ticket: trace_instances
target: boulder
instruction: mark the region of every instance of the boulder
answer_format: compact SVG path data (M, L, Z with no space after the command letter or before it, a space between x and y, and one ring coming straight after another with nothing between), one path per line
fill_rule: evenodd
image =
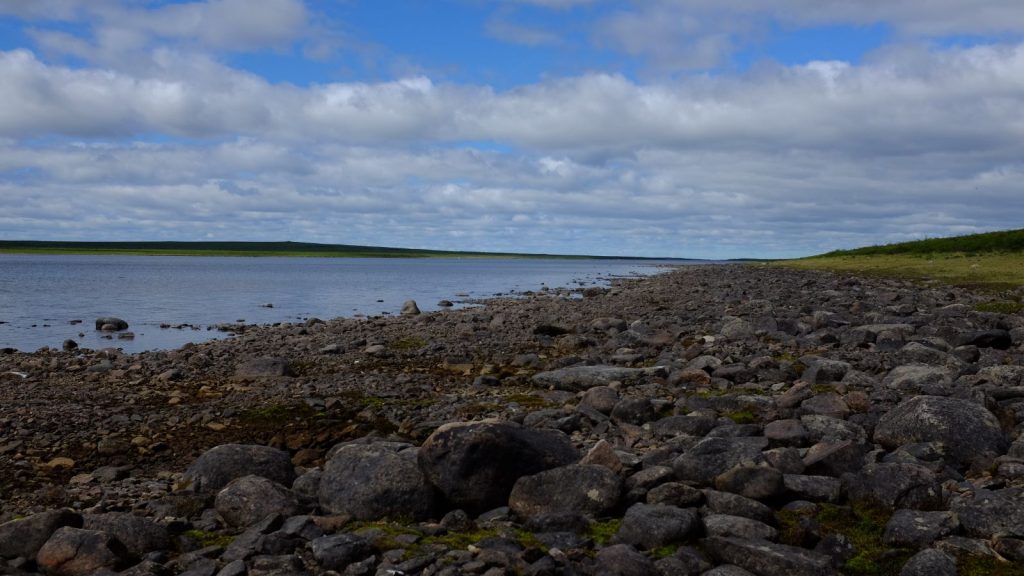
M117 331L126 330L130 325L123 319L115 317L102 317L95 320L95 329L103 331Z
M415 300L408 300L404 302L400 311L400 314L404 316L410 316L422 314Z
M291 485L295 478L295 474L290 455L286 452L265 446L255 445L225 444L210 449L194 461L186 470L185 477L191 484L192 489L201 493L215 493L234 479L249 475L260 476L287 486Z
M995 329L971 333L963 336L958 344L963 345L972 345L981 348L992 348L1000 350L1007 350L1012 346L1013 342L1011 335L1008 331L999 329Z
M596 518L609 514L617 507L621 497L622 485L620 478L604 466L574 464L544 471L534 475L521 477L516 482L509 497L508 504L512 511L524 519L543 515L572 512Z
M235 374L235 378L243 380L252 380L264 378L275 378L280 377L293 376L294 372L288 359L276 357L255 357L242 362L236 367Z
M777 470L766 466L739 465L728 470L717 476L714 480L715 490L738 494L751 499L760 500L770 499L780 495L784 492L783 474Z
M894 368L882 381L883 386L904 392L919 394L935 394L948 395L952 380L949 372L946 368L917 364L909 364Z
M931 396L917 396L901 403L882 416L874 430L874 440L890 450L905 444L924 442L940 442L945 446L950 456L960 463L965 465L986 454L990 456L1005 454L1008 443L997 418L983 406L970 401L955 398Z
M707 536L712 537L734 537L746 539L759 539L773 541L778 538L778 530L762 522L745 517L719 514L708 514L703 519Z
M441 426L424 442L418 453L419 466L427 480L441 492L451 505L474 514L506 505L513 486L520 477L576 462L580 456L566 435L560 431L527 428L511 423L490 423L454 423Z
M417 462L417 450L413 448L403 448L385 443L347 445L336 451L326 464L319 485L319 504L328 513L349 515L358 520L377 520L385 518L406 518L420 520L427 518L434 510L434 490L421 470Z
M738 566L759 576L771 576L785 574L789 576L832 576L836 573L833 567L829 556L801 548L769 542L764 540L756 540L726 537L710 537L705 540L705 547L713 556L722 562Z
M312 541L310 547L319 567L325 570L331 570L342 573L348 566L369 556L373 549L369 541L359 535L345 533L319 537Z
M33 515L23 519L15 520L0 525L0 558L13 558L18 557L33 558L50 537L60 528L65 526L79 528L83 527L83 518L79 514L67 509L49 511Z
M920 549L928 547L936 540L952 533L958 527L959 523L953 513L946 511L923 511L902 509L896 511L887 523L883 536L883 543L891 547Z
M952 500L950 508L957 516L966 533L979 538L990 538L996 535L1018 538L1024 538L1024 488L1008 488L999 491L979 490L971 494L964 494Z
M582 391L597 386L606 386L614 382L635 383L649 377L662 376L667 375L665 369L661 367L645 368L628 368L613 366L574 366L535 374L532 379L535 384L547 387L574 392Z
M624 544L617 544L601 549L596 555L595 560L600 569L598 573L602 576L660 576L651 560L631 546Z
M616 541L632 545L640 549L650 550L685 541L700 531L701 523L699 516L694 510L664 505L654 505L638 503L628 509L615 537Z
M694 482L708 486L718 475L735 466L742 464L756 463L762 460L761 452L768 447L768 439L760 437L728 438L710 437L702 440L673 461L672 466L680 480Z
M956 562L953 557L937 549L926 549L917 553L906 562L900 572L900 576L957 576L958 572Z
M273 513L286 517L296 514L299 508L297 497L293 492L277 482L258 476L249 475L233 480L216 495L215 508L228 524L237 528L245 528L256 524Z
M171 548L171 538L166 528L147 518L124 512L110 512L102 514L87 514L83 516L84 521L83 528L103 532L113 537L123 545L129 557L137 559L148 553Z
M111 536L102 532L65 526L59 529L49 538L36 555L36 562L43 571L54 576L87 576L99 572L113 570L121 564L124 554L123 547Z
M873 463L865 466L859 474L848 474L843 477L843 483L849 499L854 502L878 505L892 509L901 508L920 510L938 510L942 505L942 497L941 488L932 471L922 466L906 463Z

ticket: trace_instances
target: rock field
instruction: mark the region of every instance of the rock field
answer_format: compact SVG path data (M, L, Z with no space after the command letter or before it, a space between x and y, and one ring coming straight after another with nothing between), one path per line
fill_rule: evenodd
M393 317L323 320L281 326L234 326L235 337L174 350L125 355L115 350L0 351L0 574L253 575L579 575L750 576L1024 574L1024 316L977 311L992 296L955 288L742 265L684 267L649 279L617 281L609 288L547 290L518 299L496 299L478 307Z

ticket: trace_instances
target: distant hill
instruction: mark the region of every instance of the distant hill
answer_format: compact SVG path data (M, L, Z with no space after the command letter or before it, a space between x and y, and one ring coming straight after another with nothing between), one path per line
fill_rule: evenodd
M420 258L538 258L581 259L634 259L629 257L487 252L447 251L350 245L291 242L75 242L49 241L0 241L0 252L15 253L153 255L220 256L286 256L333 257ZM651 260L656 258L635 258Z
M962 253L967 254L1004 253L1024 252L1024 229L1012 230L923 240L829 252L818 257L892 255L936 254Z

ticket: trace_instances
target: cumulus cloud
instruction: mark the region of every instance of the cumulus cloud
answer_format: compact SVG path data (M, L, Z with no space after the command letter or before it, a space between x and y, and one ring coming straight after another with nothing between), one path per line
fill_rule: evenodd
M798 65L764 64L742 74L697 75L641 81L620 74L593 72L499 90L484 84L456 84L418 75L375 82L336 81L302 86L274 82L218 61L218 51L261 49L295 41L310 17L298 2L265 0L274 17L258 15L232 29L227 14L241 9L229 0L172 5L49 2L49 17L27 2L0 3L0 11L38 19L90 19L93 35L39 27L32 32L41 50L0 51L0 227L5 238L126 239L282 239L464 249L719 257L802 255L844 246L1019 226L1024 202L1019 186L1024 170L1024 44L1007 43L940 49L904 44L877 51L862 62L813 61ZM689 57L688 68L708 66L724 58L764 9L763 3L723 0L707 16L695 0L663 0L611 15L598 33L618 48L669 69ZM768 17L797 25L884 20L908 34L944 33L944 16L900 16L919 4L898 0L848 13L844 3L782 0ZM1014 5L992 1L959 30L984 30L991 11L1010 19ZM78 56L86 65L65 65L45 52ZM666 25L645 30L646 15L659 11ZM743 18L708 26L709 18L732 14ZM675 10L695 20L666 20ZM574 3L536 1L554 8ZM672 57L658 64L657 49Z

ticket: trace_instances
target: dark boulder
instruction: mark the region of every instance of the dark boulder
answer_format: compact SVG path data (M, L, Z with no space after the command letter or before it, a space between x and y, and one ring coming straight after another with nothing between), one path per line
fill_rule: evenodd
M967 464L984 455L1000 455L1006 452L1008 443L997 418L984 407L973 402L956 398L932 396L917 396L901 403L892 409L879 420L874 432L874 440L888 449L893 449L906 444L929 442L940 442L945 446L951 457L961 464Z
M440 491L454 507L477 513L506 505L513 486L519 478L577 461L580 456L565 433L553 430L527 428L511 423L453 423L438 428L423 444L418 453L419 466L428 481Z
M230 526L241 528L252 526L273 513L286 517L296 514L299 508L297 497L293 492L277 482L258 476L249 475L233 480L217 494L215 502L216 510Z
M434 510L434 490L417 464L416 448L403 448L387 443L361 445L357 444L347 445L336 451L326 465L319 486L319 501L322 509L335 514L347 514L358 520L378 520L384 518L397 518L426 519Z
M509 497L508 504L512 511L523 518L566 512L574 512L593 517L599 517L609 514L617 507L621 497L622 483L617 475L604 466L575 464L547 470L534 475L521 477L515 484Z
M185 478L191 482L191 488L197 492L210 493L218 491L234 479L249 475L254 475L269 479L289 487L295 478L294 468L287 452L264 446L254 445L226 444L212 448L194 461L185 472Z
M64 509L39 513L20 520L14 520L0 525L0 557L11 558L19 557L32 558L53 534L57 529L67 526L81 529L83 525L83 519L81 515L70 510Z

